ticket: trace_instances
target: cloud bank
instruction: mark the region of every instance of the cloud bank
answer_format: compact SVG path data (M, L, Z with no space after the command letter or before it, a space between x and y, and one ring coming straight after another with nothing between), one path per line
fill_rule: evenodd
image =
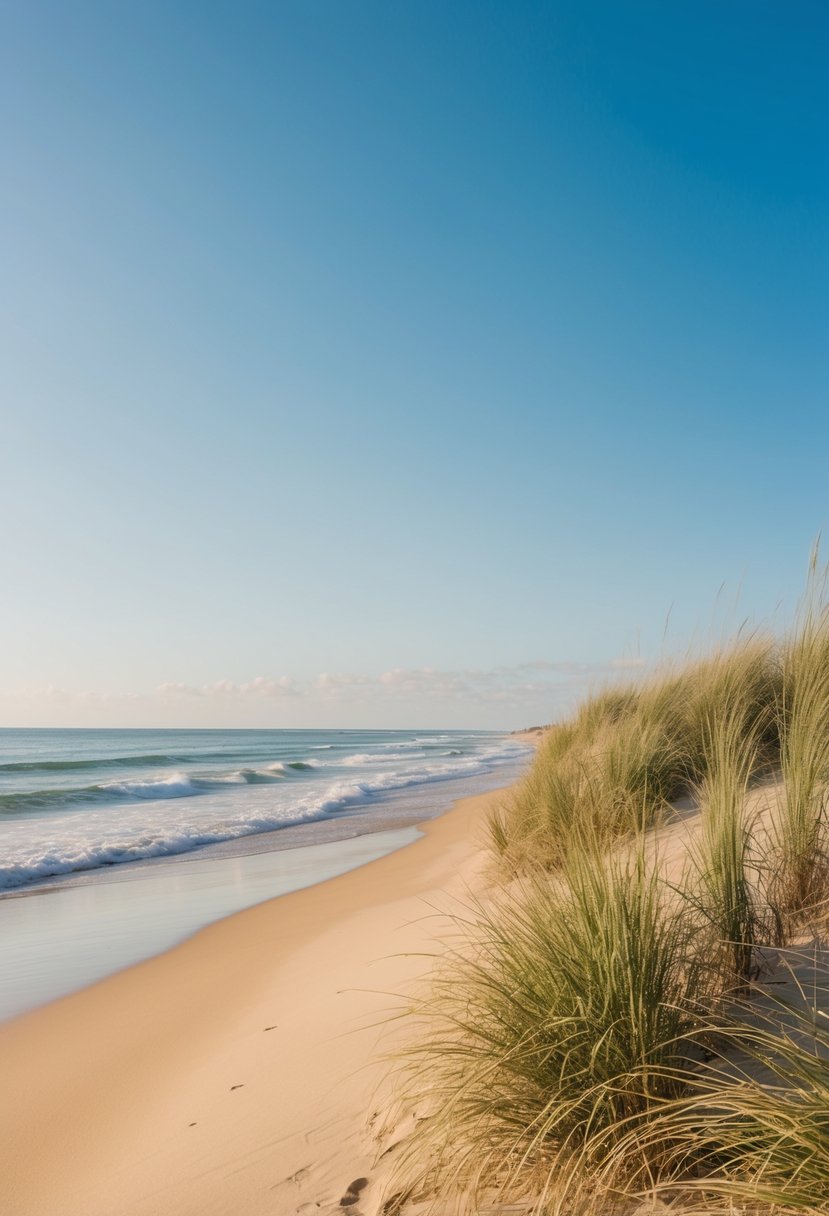
M615 658L599 664L537 658L510 666L453 669L392 667L377 674L326 671L304 679L262 674L241 682L223 677L200 685L172 680L142 692L71 690L53 687L0 691L1 720L11 725L80 725L337 726L452 725L506 727L536 721L553 721L590 687L615 680L633 678L647 666L641 658Z

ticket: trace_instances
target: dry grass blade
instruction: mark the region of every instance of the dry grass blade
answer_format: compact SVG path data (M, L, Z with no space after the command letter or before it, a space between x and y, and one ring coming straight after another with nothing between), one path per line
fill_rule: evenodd
M761 943L764 936L755 887L751 882L753 824L746 814L746 796L750 777L756 766L756 745L747 733L743 712L739 709L709 720L705 734L707 774L698 791L702 812L700 832L691 849L691 859L697 874L697 882L689 897L713 930L715 957L719 959L725 991L745 984L754 972L754 946Z
M561 884L537 878L490 911L479 907L471 937L450 961L416 1013L424 1025L423 1038L406 1059L407 1089L420 1103L427 1091L434 1114L421 1123L403 1165L415 1173L406 1183L445 1197L495 1187L519 1197L535 1196L532 1209L541 1211L566 1177L568 1193L608 1151L613 1127L646 1118L653 1106L678 1091L670 1066L681 1072L696 985L686 917L665 907L660 879L645 864L644 849L627 861L614 856L602 864L592 851L571 850Z
M409 1092L430 1103L431 1115L420 1123L403 1163L419 1192L470 1203L505 1197L539 1216L632 1212L636 1197L660 1195L682 1216L741 1211L746 1216L829 1216L829 1019L817 1004L756 1001L759 950L828 904L827 795L829 788L829 617L825 578L815 553L806 603L794 635L778 647L759 635L635 686L606 689L548 735L527 778L490 824L492 846L508 877L523 876L494 907L476 907L463 947L449 959L417 1011L425 1033L405 1061ZM679 826L693 835L683 889L666 899L650 829L679 794L695 792L701 818ZM770 848L768 823L758 829L749 788L779 770L784 793Z
M770 712L779 692L779 670L770 641L752 637L710 658L657 676L638 687L610 689L586 701L572 721L552 730L539 750L531 772L491 824L491 841L496 854L514 871L561 865L574 834L581 830L604 835L607 843L634 834L644 822L648 825L658 822L668 803L694 787L709 775L709 725L726 717L740 723L746 748L750 748L756 766L762 768L777 759L776 717Z
M782 686L778 704L781 772L784 790L778 825L778 849L780 868L777 886L777 900L791 919L811 909L822 900L827 880L826 835L827 789L829 782L829 608L825 603L826 573L818 568L815 555L812 567L812 576L797 631L781 652Z
M753 999L733 1006L729 1020L710 1022L705 1036L720 1047L716 1058L698 1069L691 1089L656 1112L647 1128L636 1127L616 1140L616 1158L608 1161L607 1170L615 1174L631 1154L650 1153L659 1159L659 1173L674 1180L655 1189L678 1200L676 1211L689 1214L730 1210L734 1204L777 1215L824 1216L829 1212L829 1023L825 1015L826 993L817 1001L789 1002L754 993Z

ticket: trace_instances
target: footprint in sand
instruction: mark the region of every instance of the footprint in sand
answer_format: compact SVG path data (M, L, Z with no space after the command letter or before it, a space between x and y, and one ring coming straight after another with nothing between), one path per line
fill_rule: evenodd
M361 1193L368 1184L368 1179L364 1177L360 1177L350 1183L340 1201L340 1207L345 1208L349 1208L357 1204Z

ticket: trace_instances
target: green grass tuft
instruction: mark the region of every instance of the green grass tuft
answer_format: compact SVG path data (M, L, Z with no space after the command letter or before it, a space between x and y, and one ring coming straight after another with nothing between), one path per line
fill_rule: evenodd
M813 574L798 630L784 646L781 655L782 685L778 702L778 719L780 738L780 766L783 783L783 798L778 824L777 845L780 865L777 886L777 900L791 919L813 910L825 897L828 871L826 845L827 811L827 789L829 785L829 608L825 603L825 578L813 564Z
M713 933L711 960L720 965L725 990L743 985L752 977L755 967L754 948L768 939L760 913L756 882L752 883L752 857L753 823L746 815L746 796L750 777L756 766L756 745L747 731L741 708L719 717L712 717L704 730L705 766L707 771L698 791L702 812L700 831L692 844L690 854L697 881L690 890L689 898L708 923Z
M767 946L824 915L829 902L829 617L825 578L815 559L805 605L793 635L779 645L761 636L745 637L707 658L659 672L640 684L605 689L544 737L529 774L489 820L490 842L508 884L496 901L475 906L460 947L443 960L433 987L415 1011L425 1030L404 1063L409 1094L430 1105L402 1159L406 1192L478 1204L499 1195L535 1214L629 1212L646 1193L664 1195L677 1213L741 1212L769 1216L829 1216L829 1021L820 1008L756 1002L756 976ZM681 889L667 888L660 876L658 840L648 831L671 816L671 803L685 794L695 798L700 812ZM751 787L777 775L783 792L771 832L749 811Z
M518 871L540 867L554 868L562 863L575 833L584 828L609 842L633 833L642 825L643 807L647 825L659 822L669 802L693 790L709 776L710 724L728 715L741 725L745 747L751 747L756 771L763 771L776 762L779 749L776 717L771 711L779 694L780 678L779 661L770 640L750 638L723 652L678 671L669 670L636 687L608 689L584 703L572 721L554 728L542 743L530 772L492 822L491 846L508 867Z
M409 1089L417 1093L425 1078L435 1111L414 1136L412 1160L430 1163L415 1188L436 1191L444 1197L488 1187L505 1188L511 1195L537 1193L539 1211L564 1178L587 1176L612 1148L614 1129L648 1117L649 1110L679 1090L673 1071L682 1069L687 1054L683 1037L692 1023L698 986L687 914L666 903L663 885L641 850L628 860L616 855L602 861L594 850L571 850L560 882L537 876L492 910L477 908L471 932L417 1012L429 1029L408 1059Z

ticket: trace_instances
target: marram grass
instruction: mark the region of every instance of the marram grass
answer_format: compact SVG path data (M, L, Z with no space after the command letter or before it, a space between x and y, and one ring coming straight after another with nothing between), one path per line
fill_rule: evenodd
M693 1102L688 1102L682 1116L691 1133L696 1156L711 1174L702 1188L711 1195L744 1203L750 1200L798 1213L829 1213L829 1025L825 1008L814 1005L791 1006L776 1001L756 1025L756 1009L746 1006L742 1025L737 1019L726 1030L725 1042L732 1047L728 1071L712 1066L704 1076ZM735 1074L733 1067L734 1049L746 1060L746 1067Z
M752 978L755 966L755 946L769 942L770 928L763 922L756 882L752 882L752 846L755 832L746 811L746 798L750 776L756 767L757 744L746 728L741 709L709 719L704 729L705 774L698 791L701 814L700 828L689 849L695 879L687 880L688 897L708 924L711 948L710 963L720 968L725 991L744 984Z
M679 1097L667 1100L648 1122L618 1136L605 1166L608 1174L623 1172L630 1157L651 1157L656 1166L650 1178L661 1177L662 1183L643 1189L672 1200L677 1213L761 1212L785 1216L826 1216L829 1209L829 993L824 985L807 998L802 990L796 1003L772 997L760 988L732 1006L728 1019L711 1019L706 1032L707 1041L719 1046L698 1069Z
M827 795L829 788L829 611L815 565L807 603L793 636L778 645L761 636L744 637L708 658L664 671L637 685L604 690L545 736L528 776L490 822L490 840L505 882L499 897L473 907L460 948L443 959L432 986L414 1011L424 1030L402 1065L408 1093L428 1109L400 1162L406 1190L476 1213L505 1200L539 1216L631 1216L640 1200L657 1195L681 1216L829 1216L829 1020L819 1005L792 1011L767 1001L758 1015L755 981L770 944L825 919L829 898ZM652 828L669 820L680 796L689 796L699 813L680 887L665 887ZM782 792L773 831L759 831L747 804L750 787L776 779Z
M662 883L641 850L624 860L619 854L602 860L596 852L583 848L571 851L559 881L536 875L492 909L478 908L463 948L449 959L416 1014L424 1023L424 1037L407 1058L407 1087L416 1097L426 1078L434 1115L420 1123L406 1166L421 1162L415 1189L455 1198L466 1195L473 1211L477 1197L488 1190L532 1200L532 1211L545 1212L562 1187L572 1193L612 1149L615 1129L646 1119L656 1105L679 1092L698 989L688 918L666 900Z
M710 726L726 716L739 724L744 736L737 743L751 749L756 771L762 771L777 761L779 746L774 708L780 693L780 661L770 640L750 637L707 659L656 675L639 686L607 690L584 703L571 722L553 728L541 745L530 773L491 821L491 842L498 856L514 870L559 866L575 832L584 828L609 842L635 832L642 824L643 807L647 827L659 821L671 801L694 790L710 773Z
M781 812L777 823L779 864L777 898L785 913L791 917L811 910L825 898L828 871L826 850L827 792L829 785L829 609L824 601L825 579L813 565L813 576L796 634L782 646L781 659L782 678L778 704L778 726L780 738L780 765L783 787Z

